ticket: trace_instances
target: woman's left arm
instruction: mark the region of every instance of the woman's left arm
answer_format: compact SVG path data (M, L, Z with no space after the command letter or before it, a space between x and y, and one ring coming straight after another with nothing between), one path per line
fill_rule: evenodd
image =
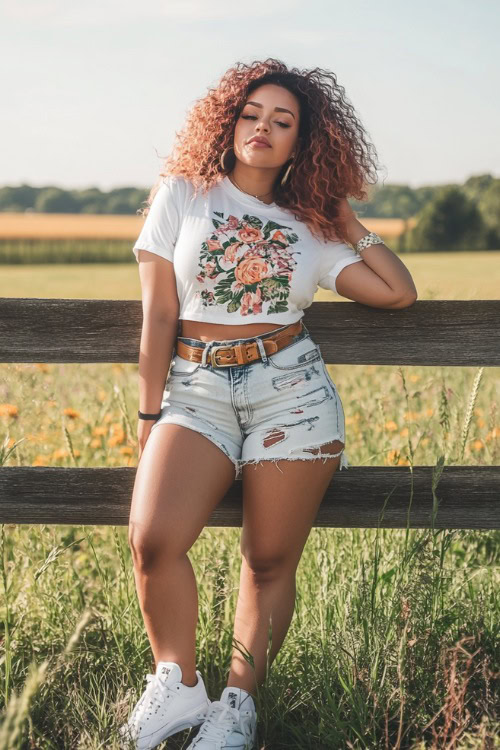
M336 280L336 287L339 294L355 301L372 306L388 308L401 308L410 306L417 300L417 291L410 273L401 260L383 242L366 247L360 255L364 263L353 263L342 269ZM345 198L341 203L341 210L345 215L348 238L351 245L355 245L360 239L369 233L368 229L358 220L348 202Z

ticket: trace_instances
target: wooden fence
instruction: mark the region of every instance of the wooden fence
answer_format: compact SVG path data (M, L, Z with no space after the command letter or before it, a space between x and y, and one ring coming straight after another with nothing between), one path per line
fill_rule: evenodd
M373 308L352 302L315 302L305 311L304 322L328 363L351 364L474 366L497 367L500 363L500 301L418 301L409 308L394 310ZM338 527L498 529L500 525L500 466L437 466L352 467L335 473L315 520L314 526ZM0 302L0 361L7 363L138 362L142 317L141 301L122 300L2 298ZM12 467L0 467L0 523L31 524L35 523L66 524L127 525L136 468L106 468ZM209 526L242 526L242 481L236 481L208 520Z

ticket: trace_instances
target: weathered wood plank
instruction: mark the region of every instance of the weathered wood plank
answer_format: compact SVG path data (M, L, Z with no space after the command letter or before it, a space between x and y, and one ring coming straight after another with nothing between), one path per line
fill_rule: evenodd
M305 311L304 322L314 339L320 346L325 361L330 364L354 364L470 366L500 366L500 300L442 301L422 300L407 308L396 310L374 308L353 302L315 302ZM105 362L138 363L142 321L141 300L108 300L17 298L1 298L0 303L0 362Z
M127 525L136 470L131 468L1 467L0 472L0 523L15 524ZM351 467L336 473L325 495L314 525L318 527L399 528L411 528L432 528L432 477L435 467L429 466L405 467ZM437 487L438 508L434 528L481 529L500 529L500 466L444 466ZM210 517L207 526L226 527L242 526L242 481L236 481Z

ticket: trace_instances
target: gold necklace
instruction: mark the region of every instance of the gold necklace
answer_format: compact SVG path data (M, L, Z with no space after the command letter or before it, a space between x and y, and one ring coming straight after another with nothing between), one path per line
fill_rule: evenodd
M229 177L229 174L228 176L229 178L235 185L240 190L246 194L251 195L251 196L256 198L259 200L261 200L261 196L252 194L242 189L237 183L234 177ZM267 193L261 195L264 196L271 195L273 191L272 190ZM266 203L264 201L260 201L264 203ZM271 204L267 204L265 205L269 205Z

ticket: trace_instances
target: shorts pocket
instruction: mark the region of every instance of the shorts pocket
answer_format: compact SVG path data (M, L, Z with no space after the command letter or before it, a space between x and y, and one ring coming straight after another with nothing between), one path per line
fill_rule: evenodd
M275 369L287 371L298 369L321 359L321 354L318 345L313 342L309 337L304 337L277 352L268 356L268 361Z

